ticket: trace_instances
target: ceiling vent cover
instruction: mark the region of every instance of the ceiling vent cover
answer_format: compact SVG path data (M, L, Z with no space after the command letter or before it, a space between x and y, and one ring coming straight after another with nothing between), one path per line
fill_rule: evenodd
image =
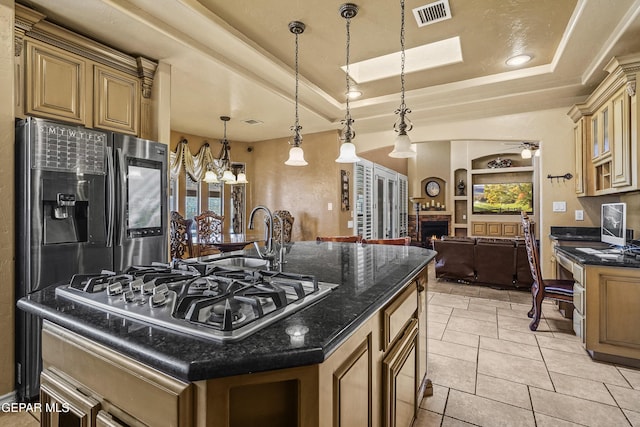
M421 27L445 20L450 19L451 17L451 12L448 0L441 0L413 9L413 13L419 27Z

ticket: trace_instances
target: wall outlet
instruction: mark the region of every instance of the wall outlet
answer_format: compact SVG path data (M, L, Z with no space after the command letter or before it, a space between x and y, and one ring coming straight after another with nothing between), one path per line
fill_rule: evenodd
M333 205L330 201L327 206L328 211L332 211L333 209Z
M575 220L578 221L583 221L584 219L584 211L582 210L575 210Z
M347 223L347 228L352 229L354 224L355 223L351 220L350 219Z
M465 214L463 214L462 217L463 220L466 220L467 219L467 215Z
M554 201L553 204L553 212L566 212L566 202L564 201Z

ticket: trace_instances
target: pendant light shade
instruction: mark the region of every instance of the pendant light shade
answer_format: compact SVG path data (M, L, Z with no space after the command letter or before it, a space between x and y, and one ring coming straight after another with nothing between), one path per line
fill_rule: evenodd
M215 172L211 170L207 170L206 172L203 180L208 183L218 183L219 181Z
M222 120L224 124L224 131L223 138L220 142L222 146L219 158L222 164L224 171L220 179L223 182L227 184L244 184L248 183L245 173L238 174L238 178L243 175L242 182L238 179L232 170L232 165L229 154L230 148L230 143L227 138L226 125L231 118L227 116L221 116L219 120Z
M339 163L354 163L362 160L356 154L356 149L352 141L355 136L355 132L352 127L354 121L351 117L350 110L350 98L347 94L346 99L346 117L340 122L344 125L340 135L341 144L339 156L335 161ZM357 15L358 11L357 5L350 3L345 3L340 7L339 12L342 17L346 20L346 93L349 94L351 90L351 81L349 65L350 59L350 25L351 19Z
M394 149L388 156L395 158L408 158L416 156L416 152L411 145L411 142L407 132L411 130L413 126L410 120L405 116L412 111L405 105L405 4L404 0L400 0L401 12L401 28L400 33L401 55L401 71L400 75L401 81L401 102L399 108L394 112L400 116L394 125L394 129L398 134L395 140Z
M528 148L524 148L521 153L521 157L524 159L528 159L532 158L532 151Z
M304 166L308 165L304 158L303 150L300 146L302 142L302 137L301 133L302 127L299 123L299 103L298 99L299 91L299 76L298 49L299 45L298 40L298 36L304 32L305 28L305 24L299 21L293 21L288 24L289 31L295 35L295 124L290 128L293 132L293 142L288 142L292 146L289 152L289 158L285 161L285 165L294 166Z
M234 183L239 184L247 184L248 182L246 178L246 174L244 172L240 172L237 176L236 182Z
M289 158L285 161L285 165L294 166L304 166L308 165L304 158L304 154L303 149L297 146L293 146L289 151Z

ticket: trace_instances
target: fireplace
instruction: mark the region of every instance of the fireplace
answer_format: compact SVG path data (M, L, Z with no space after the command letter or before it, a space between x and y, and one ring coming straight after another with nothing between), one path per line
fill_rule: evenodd
M422 245L428 248L432 247L431 240L434 235L438 238L444 235L444 236L449 235L449 220L422 220L420 224L421 234L421 241Z

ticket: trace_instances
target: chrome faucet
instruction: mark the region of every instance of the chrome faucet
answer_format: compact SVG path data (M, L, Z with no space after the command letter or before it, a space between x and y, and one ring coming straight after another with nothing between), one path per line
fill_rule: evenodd
M254 217L255 213L259 210L264 210L268 218L268 229L265 230L265 250L263 253L258 246L258 242L254 242L254 245L261 259L267 259L272 264L274 260L276 255L273 246L273 216L270 210L266 207L262 205L257 205L251 212L249 218L249 222L248 227L250 230L254 230Z

